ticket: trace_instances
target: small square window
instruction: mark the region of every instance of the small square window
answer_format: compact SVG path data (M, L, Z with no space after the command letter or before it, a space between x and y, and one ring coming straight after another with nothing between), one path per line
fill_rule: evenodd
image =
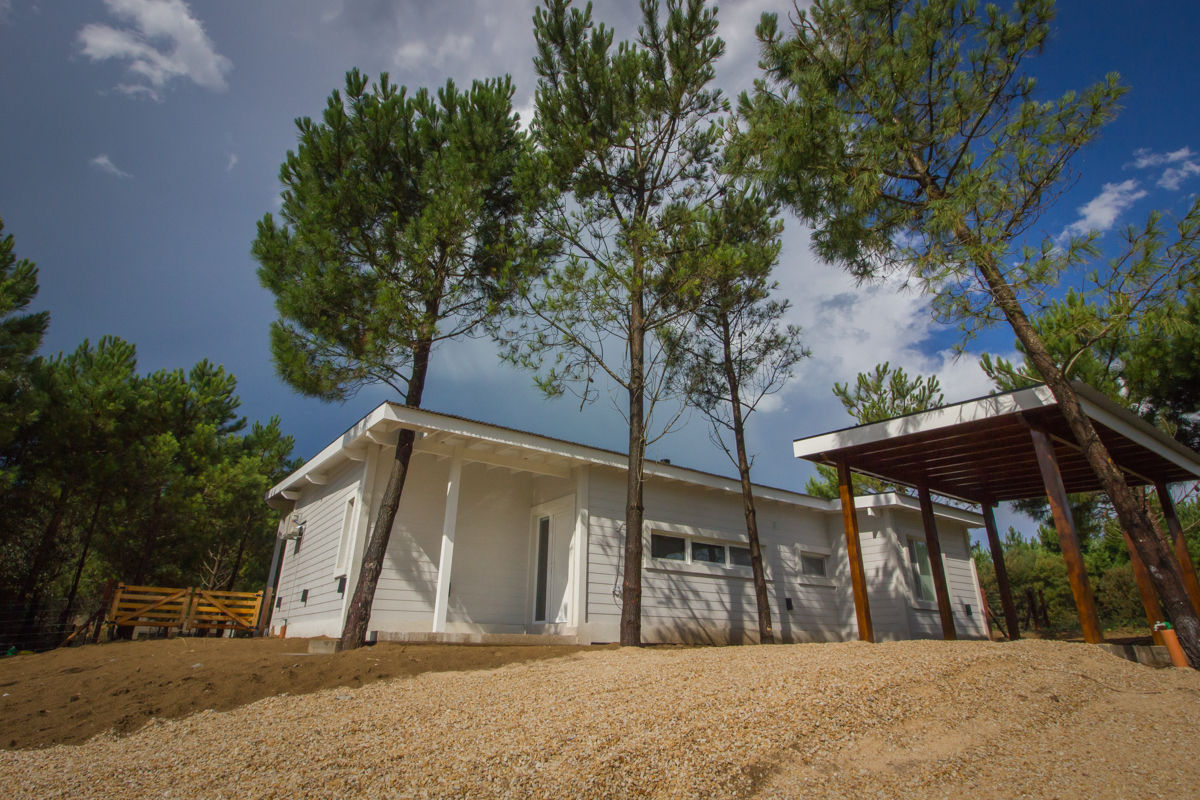
M726 547L723 545L698 542L693 541L691 546L693 563L698 562L718 564L722 566L726 564Z
M686 561L686 543L683 538L667 536L658 534L651 534L651 557L659 559Z
M826 557L812 554L801 554L801 571L803 575L822 577L827 577L827 561Z
M730 562L730 566L752 567L751 549L744 547L732 546L729 548Z

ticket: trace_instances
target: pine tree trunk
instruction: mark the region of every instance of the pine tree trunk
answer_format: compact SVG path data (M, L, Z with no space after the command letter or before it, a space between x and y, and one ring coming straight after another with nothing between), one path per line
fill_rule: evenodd
M1156 535L1126 481L1097 434L1068 378L1059 369L994 260L986 254L974 261L992 298L1005 317L1024 349L1028 358L1050 389L1071 432L1115 510L1120 523L1128 534L1145 565L1158 592L1163 609L1175 628L1179 641L1193 668L1200 669L1200 619L1190 603L1179 569L1169 548ZM908 159L929 198L935 201L946 197L917 153L909 151ZM961 221L954 232L959 243L970 252L979 249L980 239Z
M1128 534L1147 568L1158 592L1164 611L1170 618L1182 646L1194 668L1200 668L1200 620L1193 609L1171 551L1155 533L1124 477L1099 438L1091 421L1083 411L1077 394L1069 381L1058 368L1012 291L993 263L979 263L979 268L993 296L1034 366L1054 396L1072 434L1113 505L1121 525Z
M630 356L629 409L629 426L624 560L620 630L620 645L625 646L641 646L641 607L642 601L641 570L643 554L642 531L644 514L643 499L643 477L645 450L644 381L644 313L641 286L637 283L631 297L629 352Z
M90 543L95 531L103 504L103 489L98 494L91 519L83 540L81 552L76 565L70 590L60 617L60 629L65 629L70 619L82 574L90 547Z
M760 644L771 644L775 642L756 517L756 511L750 476L750 467L745 444L744 422L740 400L740 388L731 350L731 334L727 314L721 317L724 370L731 403L733 428L749 548L751 555Z
M349 604L339 647L344 650L356 649L365 643L375 591L382 571L383 562L401 500L416 439L415 431L401 428L394 457L391 463L387 485L382 495L375 525L364 551L359 577ZM428 368L432 339L420 342L414 347L413 370L405 405L419 409Z

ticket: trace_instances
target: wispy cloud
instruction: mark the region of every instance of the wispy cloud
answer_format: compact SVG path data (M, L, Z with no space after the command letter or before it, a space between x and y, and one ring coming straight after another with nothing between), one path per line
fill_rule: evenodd
M93 61L113 60L126 61L135 80L117 85L117 91L133 96L144 96L160 101L162 89L174 78L184 77L205 88L218 91L227 89L226 75L232 68L232 62L217 51L200 23L183 0L104 0L110 14L127 25L120 27L91 22L77 33L83 54Z
M1190 147L1184 147L1176 150L1159 154L1144 147L1134 151L1134 160L1125 165L1126 168L1143 169L1165 167L1157 181L1157 186L1174 192L1179 189L1184 180L1194 175L1200 174L1200 160Z
M1102 192L1087 203L1077 209L1080 218L1065 228L1060 238L1087 234L1093 232L1104 232L1112 228L1120 214L1148 194L1135 178L1118 183L1105 183Z
M231 171L238 164L239 158L236 153L229 153L226 169L227 172Z
M397 67L411 69L430 65L443 68L448 62L454 62L467 58L471 53L475 40L470 34L452 33L446 35L432 47L424 39L412 40L401 44L394 52L393 59Z
M113 163L108 154L100 154L91 159L89 163L95 167L107 173L123 179L133 177L131 174L121 169Z

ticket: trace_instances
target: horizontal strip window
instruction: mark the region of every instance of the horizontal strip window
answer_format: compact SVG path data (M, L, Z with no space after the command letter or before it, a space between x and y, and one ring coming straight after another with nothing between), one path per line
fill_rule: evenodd
M752 564L749 548L735 545L696 540L691 538L658 533L652 533L650 545L651 557L655 559L677 562L683 564L701 564L727 568L750 568Z

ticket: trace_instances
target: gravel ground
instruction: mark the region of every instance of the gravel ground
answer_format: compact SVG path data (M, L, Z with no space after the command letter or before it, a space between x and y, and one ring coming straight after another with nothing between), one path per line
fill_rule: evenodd
M130 736L102 734L80 745L0 753L0 783L12 798L163 797L245 798L406 797L922 797L1193 797L1200 794L1200 674L1189 670L1155 670L1126 662L1086 645L1058 643L904 642L695 649L626 649L575 653L562 658L467 672L432 672L363 686L268 698L225 712L204 711L179 720L155 721Z

